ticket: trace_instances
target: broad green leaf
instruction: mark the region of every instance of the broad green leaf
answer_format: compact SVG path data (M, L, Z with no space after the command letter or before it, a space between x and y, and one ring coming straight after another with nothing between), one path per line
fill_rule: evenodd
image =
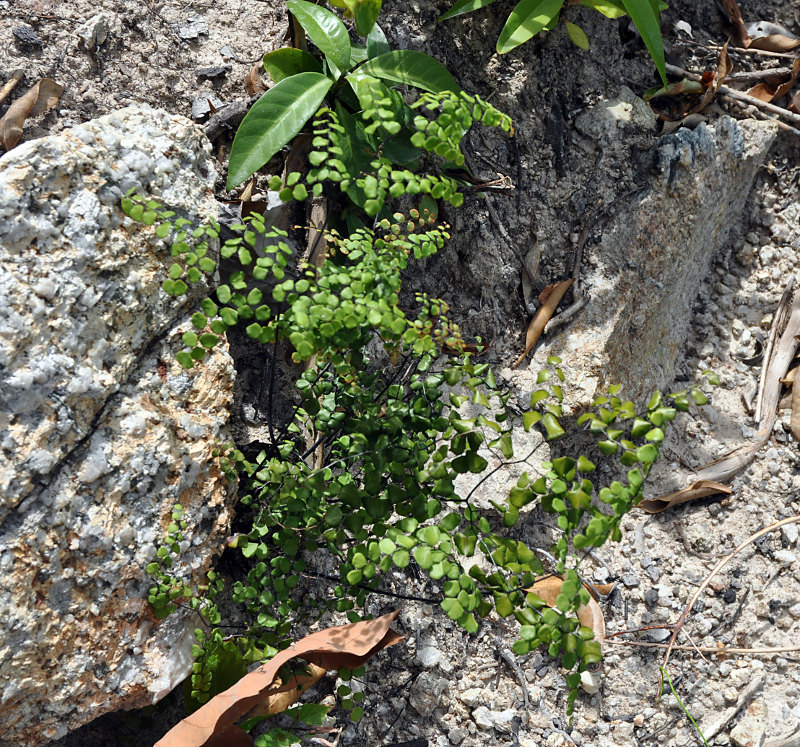
M336 79L349 70L351 53L349 35L345 26L333 12L305 0L288 0L287 7L303 28L311 40L324 54Z
M609 18L619 18L628 14L621 0L579 0L579 4L597 11Z
M435 93L447 90L457 92L461 91L455 80L445 66L435 59L423 53L410 50L396 50L378 56L368 61L359 68L359 72L393 82L412 86ZM301 0L292 0L296 2Z
M500 54L505 54L534 36L556 20L565 0L522 0L511 12L497 42L496 50Z
M660 26L660 20L657 0L621 0L624 6L634 23L652 57L663 83L667 86L664 49Z
M384 33L379 25L375 24L367 37L367 58L372 59L378 56L389 52L390 48L388 42Z
M231 189L242 182L264 165L267 161L296 135L319 107L334 81L319 73L306 72L286 78L267 91L253 106L243 120L236 134L231 150L227 189Z
M265 69L275 83L302 72L313 72L322 73L322 64L307 51L289 47L285 47L263 55L263 64Z
M496 1L494 0L458 0L452 7L439 18L439 22L463 14L470 13L486 6Z
M381 8L382 0L344 0L345 4L355 20L356 29L361 36L367 36L373 29Z
M589 40L582 28L575 24L567 21L565 21L566 29L571 40L575 45L584 50L589 50Z

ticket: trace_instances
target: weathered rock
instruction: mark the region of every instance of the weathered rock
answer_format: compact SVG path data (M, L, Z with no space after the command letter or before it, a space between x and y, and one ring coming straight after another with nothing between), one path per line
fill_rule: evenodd
M155 702L186 676L191 664L193 616L178 613L157 624L146 600L150 581L143 568L151 561L175 503L184 505L189 522L181 558L186 573L197 580L221 545L230 521L231 490L210 452L225 437L234 371L226 350L216 350L205 366L188 373L172 362L191 302L168 297L159 289L169 257L151 228L132 224L119 209L120 196L132 186L153 195L189 219L216 213L208 146L201 131L185 119L144 107L131 107L55 136L24 144L0 159L0 396L0 621L0 714L4 743L34 745L52 740L106 712Z
M652 152L654 176L641 195L619 202L599 244L584 253L580 281L588 291L589 302L560 337L541 349L533 366L536 370L548 354L562 354L569 381L581 382L585 392L593 394L594 385L623 382L627 396L642 397L672 381L675 361L685 342L692 305L715 252L725 244L732 227L738 223L756 173L770 149L777 130L773 124L753 120L739 122L724 116L712 125L701 124L694 130L683 129L660 139Z

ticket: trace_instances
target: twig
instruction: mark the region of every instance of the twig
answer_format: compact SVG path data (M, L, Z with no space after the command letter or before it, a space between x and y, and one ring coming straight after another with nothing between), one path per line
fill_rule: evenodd
M0 90L0 103L2 103L10 94L17 84L24 76L24 72L23 68L18 68L13 71L9 79Z
M794 59L797 55L789 53L782 53L752 48L732 47L728 47L729 52L733 51L746 54L754 54L782 58ZM681 39L677 40L679 44L697 47L712 51L720 51L722 46L714 44L704 44L691 40Z
M782 108L748 95L724 85L720 85L717 89L718 93L726 95L738 100L782 117L800 126L800 116ZM697 81L701 80L701 76L687 71L679 67L667 63L666 68L667 72L685 77Z
M495 638L495 643L498 653L514 673L519 681L523 696L525 717L526 724L530 720L529 710L530 706L529 701L529 695L527 687L527 682L514 654L507 648L502 643L498 638Z
M701 584L684 609L679 618L669 643L666 648L663 666L667 665L678 634L685 623L694 605L702 593L716 574L737 554L748 545L764 535L790 523L800 522L800 514L775 523L758 531L741 543L728 555L719 561ZM735 651L731 649L730 653L752 653L747 650ZM798 651L798 646L788 648L789 651ZM777 649L771 650L776 653L780 651Z
M717 655L772 655L790 653L800 653L800 645L796 646L765 648L712 647L706 646L674 645L669 644L643 641L628 641L611 639L607 637L604 643L634 647L667 649L681 651L693 651Z

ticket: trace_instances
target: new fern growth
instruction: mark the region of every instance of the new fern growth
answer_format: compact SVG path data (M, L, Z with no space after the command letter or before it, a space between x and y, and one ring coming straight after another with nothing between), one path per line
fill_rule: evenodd
M296 381L299 399L292 423L252 462L231 446L222 450L225 468L238 467L245 481L242 502L252 519L250 531L231 542L250 564L246 576L234 582L233 597L250 613L247 629L232 637L223 636L212 597L219 581L194 591L172 576L169 560L180 546L184 517L178 510L150 571L156 582L150 598L160 616L182 603L199 610L208 625L197 631L196 661L189 696L200 703L225 683L220 662L266 660L287 645L294 621L335 611L357 621L367 595L381 590L387 572L416 563L440 587L442 611L468 632L475 633L486 616L514 617L521 627L514 648L520 655L543 645L568 671L569 711L577 698L580 673L600 660L601 650L590 629L581 627L575 612L589 599L581 581L580 563L586 550L620 537L620 520L641 500L643 485L676 412L704 399L700 391L653 397L641 414L613 389L578 420L597 440L596 456L618 459L625 478L598 489L589 477L596 467L587 455L560 456L542 464L541 473L524 472L508 496L498 498L496 516L477 509L475 490L463 490L462 475L489 475L489 455L505 465L515 459L513 430L537 428L548 441L562 437L563 374L555 357L541 373L528 411L520 415L509 406L510 391L498 385L488 364L475 363L444 301L419 294L406 307L400 302L403 274L411 260L429 257L443 247L448 231L420 209L385 216L388 198L427 195L460 204L456 183L447 177L401 169L376 149L371 156L360 138L392 134L394 93L368 82L357 88L364 107L358 121L341 107L318 112L308 174L289 175L281 196L288 200L318 194L334 184L375 219L372 227L362 226L346 234L326 231L326 257L314 267L297 263L285 234L253 214L234 227L239 233L218 249L235 268L193 314L177 358L186 369L199 365L228 329L239 324L249 337L265 345L289 345L295 362L316 361ZM130 193L123 201L124 211L168 241L173 259L163 288L175 296L216 271L213 248L220 228L212 221L194 228L155 202ZM476 97L448 92L419 98L411 122L413 144L455 164L463 162L459 142L474 120L511 129L509 120ZM535 551L515 535L514 528L537 508L556 516L555 565L547 570ZM308 589L301 576L313 574L322 553L335 560L339 577L332 589ZM563 584L554 608L529 590L546 570L563 575ZM386 353L372 361L366 351L377 343Z

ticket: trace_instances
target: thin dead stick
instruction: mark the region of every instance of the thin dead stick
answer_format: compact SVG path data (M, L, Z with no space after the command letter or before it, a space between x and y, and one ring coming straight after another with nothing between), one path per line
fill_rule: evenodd
M676 624L671 638L666 650L662 666L666 669L672 649L676 648L675 641L680 631L687 620L693 606L712 579L732 558L748 545L764 535L790 523L800 522L800 514L775 523L758 531L741 543L728 555L718 562L696 591L682 612ZM798 647L783 650L797 651ZM778 653L777 649L771 650Z
M794 59L798 55L785 52L775 52L768 50L763 50L755 48L728 47L728 52L733 51L746 54L753 54L772 57ZM695 46L700 47L714 51L718 51L723 48L719 45L704 45L696 42L682 40L682 43L689 44Z
M18 68L11 73L11 77L9 79L0 90L0 103L2 103L10 94L17 84L24 77L24 71L22 68Z
M800 653L800 646L765 648L746 648L728 647L718 648L705 646L673 645L670 650L703 652L708 654L727 655L733 654L752 655L773 655L787 653ZM635 647L657 648L668 649L671 644L654 642L607 639L603 643Z
M800 136L800 130L767 114L767 113L751 107L748 113L752 113L758 119L772 122L780 129L795 135ZM741 106L742 102L723 94L722 99L729 103L733 103Z
M741 81L760 80L766 77L781 76L791 76L794 70L790 67L781 67L764 70L745 71L729 74L726 78L727 81Z
M787 110L730 88L724 85L719 85L717 92L782 117L800 126L800 115L797 115ZM687 71L679 67L667 63L666 68L667 72L678 75L697 81L701 80L701 76Z

